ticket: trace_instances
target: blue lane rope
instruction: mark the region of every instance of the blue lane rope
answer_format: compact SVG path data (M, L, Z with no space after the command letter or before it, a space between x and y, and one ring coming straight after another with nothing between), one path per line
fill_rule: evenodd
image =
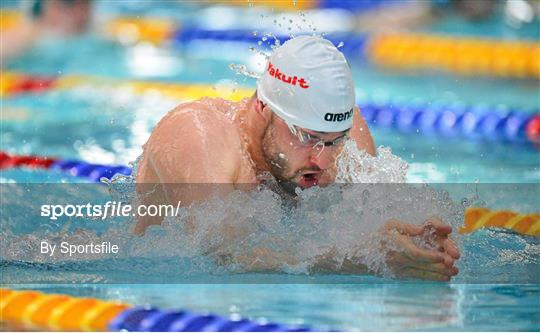
M531 139L527 137L526 129L528 124L539 117L538 114L507 110L502 110L477 107L452 106L444 105L426 107L422 106L408 106L398 107L391 104L379 105L372 103L358 103L362 105L362 114L368 124L378 127L395 129L404 133L416 133L424 135L435 135L446 137L466 138L473 140L501 141L518 144L530 144ZM103 178L110 179L117 174L126 175L131 175L131 168L127 166L111 166L87 163L82 161L70 160L59 160L51 164L50 168L66 172L73 176L82 177L94 182L98 182Z
M521 110L510 110L480 106L473 106L433 104L429 106L415 105L396 106L392 103L380 104L369 102L359 102L362 114L368 124L383 128L389 128L406 133L416 133L424 135L436 135L444 137L466 138L470 140L476 140L499 141L525 145L536 145L540 143L540 115L536 109L534 113L528 113ZM100 182L103 178L111 179L117 174L128 176L133 172L129 166L95 164L77 160L65 160L50 158L41 158L33 156L12 156L0 151L0 169L24 167L35 167L61 171L76 177L81 177L93 182Z
M50 169L66 172L73 176L84 178L94 182L100 182L101 178L112 179L115 175L119 174L127 176L131 175L132 169L127 166L110 166L98 164L87 163L82 161L72 160L59 160L51 164Z
M196 40L205 40L224 41L243 42L255 44L262 40L260 35L254 35L253 31L245 30L208 30L195 27L184 27L174 33L172 38L174 42L181 44L187 43ZM343 53L358 56L363 59L365 56L364 50L369 36L347 33L325 34L325 38L330 40L335 46L343 42L343 46L339 48ZM292 37L284 35L274 35L282 44ZM268 37L267 41L263 45L274 43L274 37Z
M264 322L259 322L246 319L232 319L212 314L198 314L187 311L161 310L156 308L142 307L134 307L124 311L114 318L109 324L108 328L112 331L133 331L138 332L142 331L159 332L209 332L213 331L218 332L306 332L311 330L306 327Z
M391 104L381 105L373 103L363 103L361 109L362 114L368 123L378 127L393 128L406 133L436 134L445 137L459 137L471 139L475 139L503 141L515 143L526 143L530 141L526 132L527 125L538 117L538 111L530 113L519 110L510 110L482 107L471 107L444 105L422 106L405 106L399 107Z
M245 318L229 317L212 314L202 314L181 310L161 310L157 308L136 306L91 298L84 298L55 294L44 294L35 290L14 290L0 288L0 311L3 315L2 320L3 328L20 329L66 331L127 331L138 332L142 331L159 332L302 332L311 331L308 327L303 326L272 323L261 320L250 320Z

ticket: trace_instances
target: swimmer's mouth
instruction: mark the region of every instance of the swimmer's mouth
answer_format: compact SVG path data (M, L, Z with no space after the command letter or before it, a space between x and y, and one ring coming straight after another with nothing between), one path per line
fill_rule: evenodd
M309 187L318 185L320 176L321 176L321 172L311 172L307 173L304 173L300 178L300 183L301 187Z

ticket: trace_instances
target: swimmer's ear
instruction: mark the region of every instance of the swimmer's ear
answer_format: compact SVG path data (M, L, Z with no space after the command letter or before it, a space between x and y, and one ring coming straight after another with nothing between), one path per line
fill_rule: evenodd
M253 96L255 104L255 111L266 120L268 121L271 119L272 113L270 108L266 107L267 105L262 101L258 98L256 90Z
M273 114L270 108L263 102L259 100L257 100L257 104L256 107L257 113L265 119L265 121L270 121L271 117L272 119L272 114Z
M265 109L265 108L267 105L262 101L258 99L256 99L256 111L260 114L262 115L267 112L268 109Z
M259 114L263 114L262 113L264 110L265 105L261 100L257 99L256 100L256 110Z
M265 105L264 104L258 97L258 94L256 89L254 93L252 96L252 101L254 101L255 105L255 110L260 114L261 114L263 110Z
M267 105L262 102L263 101L257 100L257 108L258 110L256 111L262 112L260 113L264 112L264 107Z

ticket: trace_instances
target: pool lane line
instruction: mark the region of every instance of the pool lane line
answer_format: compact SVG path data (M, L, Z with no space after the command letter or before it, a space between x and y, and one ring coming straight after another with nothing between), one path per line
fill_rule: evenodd
M351 60L368 61L376 66L402 71L421 70L432 70L466 76L486 76L498 78L540 79L540 43L530 40L499 40L491 38L461 37L423 33L400 32L368 34L349 33L329 33L324 36L335 45L340 45L340 50ZM243 42L255 45L262 41L261 36L245 29L229 30L211 30L195 26L174 28L172 22L168 31L163 21L154 26L155 31L151 29L153 19L119 18L108 23L106 30L109 35L119 40L125 39L126 31L133 31L139 40L149 41L159 45L172 41L189 47L189 43L196 41L229 42ZM282 44L292 37L278 34L274 37L269 37L259 49L263 50L276 39Z
M361 112L367 123L376 127L393 129L403 133L450 138L461 138L473 141L502 142L529 145L536 148L540 147L540 114L536 109L532 113L510 108L491 108L483 106L470 106L434 103L430 105L405 105L365 103L361 105Z
M412 69L428 69L466 76L488 76L496 78L532 79L536 80L540 79L540 43L532 40L500 40L484 38L445 36L430 34L406 33L384 33L370 40L369 46L365 50L368 59L376 65L391 69L410 71Z
M351 60L369 61L374 65L394 70L432 70L466 76L488 76L497 78L540 79L540 43L533 40L501 40L493 38L466 37L425 33L403 32L389 32L369 34L361 34L353 32L343 32L339 33L329 33L324 36L335 45L340 45L340 50ZM142 41L148 41L159 45L172 42L189 47L189 43L196 41L229 42L242 42L258 45L261 50L267 49L271 43L278 39L281 45L292 37L286 35L278 34L263 41L264 34L254 33L252 29L213 30L197 26L180 26L171 21L162 21L150 18L133 18L125 17L112 20L106 24L105 33L120 41L125 40L127 35Z
M0 150L0 170L14 168L22 168L54 170L76 177L80 177L92 182L100 182L103 178L107 179L111 179L118 174L127 176L131 174L132 170L129 166L115 165L108 165L89 163L79 160L67 159L47 158L31 155L11 155Z
M540 213L533 213L523 214L508 210L492 210L480 207L471 207L466 210L464 224L459 230L460 233L467 234L478 230L482 228L501 228L508 229L523 235L539 237L540 235Z
M400 132L423 135L433 135L450 138L463 138L474 140L496 141L530 145L540 148L540 114L538 109L527 111L518 108L506 107L491 107L483 105L470 105L436 102L429 104L402 104L390 102L380 103L358 101L363 116L370 125L385 128L395 129ZM117 80L85 76L70 76L50 77L32 76L9 72L3 75L0 96L10 96L22 93L32 93L49 90L74 88L88 86L103 86L108 85L116 88L123 87L131 88L135 94L143 94L156 91L166 96L181 100L191 100L207 97L222 97L231 99L235 101L251 96L254 90L246 87L238 88L234 90L221 91L210 85Z
M489 76L499 78L540 79L540 43L533 40L501 40L493 38L463 37L425 33L399 32L388 32L372 34L360 34L353 32L345 33L330 33L324 36L336 45L341 45L340 50L351 60L369 61L375 65L395 70L430 70L467 76ZM182 45L187 45L194 41L243 42L258 45L262 37L253 33L252 29L220 30L211 30L196 26L183 26L180 22L158 18L119 17L104 23L104 34L125 43L134 43L144 41L160 45L173 42ZM2 11L2 18L12 26L20 13L7 11ZM285 35L276 35L281 44L292 37Z
M32 168L44 169L48 169L58 160L55 158L49 158L32 155L11 155L4 152L0 150L0 170L5 169L21 167Z
M409 72L413 70L433 70L443 73L448 73L466 76L486 76L498 78L534 79L540 79L540 43L533 41L507 41L485 38L460 37L406 32L394 33L385 32L373 35L365 35L350 33L330 33L324 36L336 45L341 45L340 50L351 60L368 61L376 66ZM195 27L179 29L174 38L180 44L187 44L194 41L225 41L244 42L258 45L261 37L253 35L253 31L243 30L206 30ZM284 35L275 36L282 44L291 37Z
M2 72L0 79L0 97L4 98L24 94L76 88L93 87L130 88L137 94L150 93L155 91L167 97L183 100L190 99L197 99L207 97L220 97L238 101L253 94L254 89L246 87L231 87L231 89L216 89L215 86L207 84L185 84L169 82L143 81L135 81L107 78L83 75L44 76L10 72Z
M251 320L235 316L227 317L209 313L205 314L197 313L185 310L162 310L154 307L144 306L135 306L123 303L111 301L105 301L94 298L83 298L60 294L48 294L37 291L5 289L0 289L0 323L11 329L24 330L22 329L61 331L152 331L175 332L201 332L214 331L259 332L264 331L287 332L300 332L311 331L307 326L281 324L269 322L263 319L257 320Z

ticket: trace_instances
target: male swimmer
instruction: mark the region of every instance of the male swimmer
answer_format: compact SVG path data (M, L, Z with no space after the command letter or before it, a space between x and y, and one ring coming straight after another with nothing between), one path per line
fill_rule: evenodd
M153 202L181 202L186 205L203 201L216 194L224 195L236 189L245 189L258 182L258 175L270 172L284 189L291 192L297 187L323 186L334 182L337 172L336 161L343 149L345 139L353 139L359 149L375 156L376 150L370 132L355 103L355 90L350 68L343 54L329 41L317 36L301 36L288 41L274 51L252 97L237 103L219 99L205 99L179 105L158 123L144 148L144 154L138 170L137 179L139 193L148 193L151 189ZM432 219L421 226L394 220L388 222L381 231L402 247L402 251L389 254L386 263L400 276L446 281L459 272L453 263L459 258L459 251L449 236L453 229L438 219ZM365 272L365 268L351 262L336 266L332 264L332 252L321 258L318 266L325 271L354 272ZM259 269L271 269L281 259L288 263L295 260L260 248L253 256L258 256ZM177 183L192 184L221 184L215 187L201 187L196 191L178 190ZM411 239L417 236L431 237L433 247L428 249L416 245ZM160 220L142 219L134 232L141 235L150 224L160 224Z
M56 38L76 35L85 31L91 18L91 0L22 0L23 11L28 15L19 24L11 29L2 32L2 42L3 46L0 52L0 64L3 68L7 61L17 56L22 53L40 39L52 37Z

